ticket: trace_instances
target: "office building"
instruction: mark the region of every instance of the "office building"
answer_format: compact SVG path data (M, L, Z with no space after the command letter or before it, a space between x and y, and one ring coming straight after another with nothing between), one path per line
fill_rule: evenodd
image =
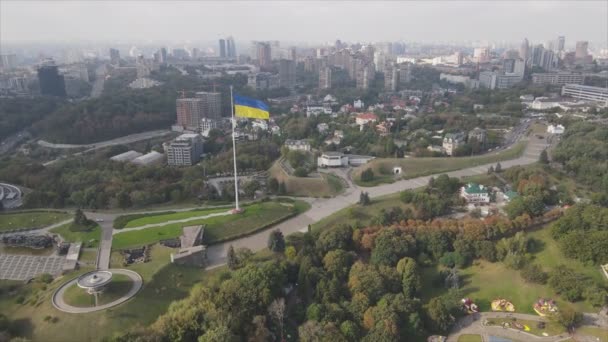
M230 36L226 40L226 51L227 57L232 58L236 58L237 56L236 48L234 38Z
M440 80L445 80L446 82L458 84L463 84L465 88L470 89L475 89L479 87L479 81L474 79L472 79L468 76L462 75L455 75L443 73L441 73L440 76Z
M562 96L567 96L579 99L592 101L597 102L605 106L608 106L608 88L597 87L581 85L571 84L567 84L562 87Z
M280 86L289 89L295 88L296 78L296 63L294 60L282 59L279 62L279 80Z
M319 70L319 88L322 89L330 89L332 84L332 69L329 67L325 67Z
M518 75L522 77L523 80L523 78L525 70L525 64L523 60L524 59L517 58L515 59L504 59L503 62L503 72L507 75Z
M120 54L119 50L112 48L111 47L109 51L110 57L110 61L112 65L119 65L120 59Z
M563 52L565 49L565 36L558 36L557 41L556 48L558 52Z
M59 74L57 66L53 65L42 65L38 70L38 76L40 88L41 95L57 96L62 97L66 97L66 92L65 81L64 76Z
M557 72L553 73L532 73L532 84L548 84L555 85L578 84L583 84L585 79L584 75L579 73L563 72Z
M577 41L576 43L576 47L575 58L578 59L582 59L587 57L588 53L588 42L586 41Z
M256 44L256 52L257 56L258 66L263 69L267 69L271 67L271 47L270 43L266 42L259 42L257 43Z
M224 58L226 57L226 41L223 39L219 39L219 57Z
M177 126L181 127L186 130L194 131L198 131L199 129L200 122L203 117L203 99L199 98L180 98L176 100Z
M165 150L167 157L167 163L171 166L190 166L199 162L203 151L203 144L201 136L198 134L182 134L166 146Z
M2 68L7 69L11 69L16 67L17 63L17 59L16 54L1 54L0 56L0 60Z
M204 118L213 119L217 120L221 118L222 114L221 97L221 93L217 92L196 92L195 97L203 100L202 107L202 114L200 118Z

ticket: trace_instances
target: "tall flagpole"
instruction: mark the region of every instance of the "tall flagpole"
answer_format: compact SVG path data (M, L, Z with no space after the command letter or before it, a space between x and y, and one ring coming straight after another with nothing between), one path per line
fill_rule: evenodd
M233 87L231 84L230 89L231 100L232 120L232 133L233 151L234 171L235 193L236 206L235 211L238 212L240 211L239 204L239 197L237 171L236 154L235 131L236 122L234 110Z

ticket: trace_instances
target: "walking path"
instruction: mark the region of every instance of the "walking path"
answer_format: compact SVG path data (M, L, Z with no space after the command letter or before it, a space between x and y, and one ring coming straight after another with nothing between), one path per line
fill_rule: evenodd
M131 289L123 296L112 302L103 305L91 307L77 307L69 305L65 302L63 297L66 290L77 282L78 278L77 277L66 283L56 290L52 298L52 303L55 308L61 311L69 313L88 313L103 310L118 305L132 298L141 288L143 284L143 279L139 274L133 271L124 269L110 269L113 275L118 274L124 275L129 277L133 283ZM82 291L86 291L83 288Z
M37 229L18 231L13 231L4 233L0 233L0 236L8 236L18 234L37 234L46 233L53 229L72 222L74 218L70 218L70 219L65 220L45 227Z
M199 216L176 220L172 220L159 223L148 224L137 227L129 228L124 228L119 230L113 229L112 235L128 232L146 229L148 228L157 227L168 225L176 223L183 223L203 219L214 217L232 215L230 209L229 211Z

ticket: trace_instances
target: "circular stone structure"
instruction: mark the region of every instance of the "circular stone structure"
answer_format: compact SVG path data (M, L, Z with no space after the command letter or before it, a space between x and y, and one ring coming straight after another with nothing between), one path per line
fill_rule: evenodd
M139 274L133 271L125 269L111 269L106 271L93 271L73 279L60 286L55 292L52 297L52 303L55 308L61 311L69 313L86 313L104 310L115 306L127 301L135 295L140 290L143 285L143 280ZM123 296L109 303L92 307L79 307L70 305L65 302L63 298L66 290L71 286L75 284L82 288L98 287L102 283L106 285L111 282L112 275L115 275L120 274L129 277L133 284L130 290ZM82 282L86 287L81 286L80 279L84 280ZM96 272L97 277L93 278ZM109 276L105 274L109 272Z
M110 283L112 279L112 272L106 271L93 271L80 276L77 279L77 286L81 288L86 290L90 294L94 294L102 292L106 285Z

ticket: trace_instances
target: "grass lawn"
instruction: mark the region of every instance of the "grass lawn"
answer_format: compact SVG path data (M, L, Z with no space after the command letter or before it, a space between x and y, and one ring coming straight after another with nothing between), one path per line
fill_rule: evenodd
M0 286L18 286L17 293L0 292L0 308L11 320L15 320L21 334L29 339L36 341L49 341L49 335L56 341L70 342L91 341L99 341L139 325L143 326L152 323L157 317L165 312L172 301L185 298L194 284L209 284L217 280L220 274L227 269L222 267L209 271L170 264L169 255L172 249L156 245L151 249L151 262L133 265L127 268L139 273L145 282L141 291L132 299L114 308L98 312L78 315L63 313L53 308L50 299L53 292L60 285L80 274L90 271L92 269L84 269L67 275L47 286L46 290L41 290L38 283L28 284L0 281ZM26 304L22 305L15 303L15 298L22 295L26 298ZM48 322L43 319L47 316L57 317L56 323ZM112 263L112 267L124 267ZM30 304L30 298L38 298Z
M602 329L594 327L582 327L576 329L576 333L582 335L595 337L599 339L598 341L601 342L608 342L608 330L606 329Z
M149 224L155 224L174 220L178 220L185 219L193 217L209 215L209 214L216 213L224 212L231 209L227 207L225 208L219 208L198 210L190 211L178 212L166 214L158 215L150 215L132 220L126 224L125 228L131 228L143 226Z
M72 231L70 228L73 223L69 223L53 229L50 232L61 235L67 242L83 242L83 247L96 247L99 245L99 241L101 237L101 228L97 225L90 229L85 231Z
M544 336L541 334L545 333L551 336L555 336L565 332L565 330L560 324L547 319L542 321L545 323L545 328L542 329L538 328L538 321L526 320L518 319L514 321L510 319L501 319L496 318L492 319L488 319L488 324L491 325L502 326L503 321L508 323L517 322L521 324L530 328L530 331L527 332L537 336Z
M401 166L403 170L402 178L407 179L439 173L447 172L465 168L517 158L522 154L526 146L526 142L522 141L505 150L484 155L468 157L450 157L428 158L381 158L375 159L366 164L355 169L353 173L353 179L355 183L361 186L374 186L383 183L390 183L395 180L394 176L390 173L394 166ZM361 172L369 168L373 169L375 179L369 182L362 182L360 179Z
M343 188L341 181L335 176L324 173L320 173L321 177L316 178L308 177L297 177L289 175L280 167L278 160L269 170L270 175L279 181L285 183L286 189L288 194L293 196L314 197L331 197L335 196L341 192Z
M134 284L128 276L120 274L113 275L111 283L107 287L98 297L98 305L103 305L109 303L118 299L128 292ZM84 289L80 288L77 284L72 284L66 291L64 295L64 300L70 305L80 307L90 307L95 306L95 301L94 296L87 293Z
M8 213L0 214L0 232L10 230L22 228L36 228L48 226L71 218L72 216L64 212L44 211L29 211L31 212Z
M458 342L482 342L482 339L480 335L472 334L463 334L458 337Z
M356 227L363 227L371 223L372 219L380 213L382 209L388 210L397 207L404 209L411 206L400 201L398 193L371 199L371 204L367 206L355 205L348 207L336 212L312 225L312 230L322 230L342 224L347 224Z
M96 261L97 257L97 251L96 249L92 249L88 250L84 249L80 252L79 262L82 262L94 265Z
M6 254L23 255L46 256L53 254L54 251L53 247L41 249L37 249L22 247L11 247L7 246L0 242L0 253Z
M296 213L301 213L309 209L309 204L302 201L296 201L293 203L283 203L272 201L268 202L256 203L245 207L244 213L237 215L228 215L196 220L185 223L171 224L163 226L150 228L134 231L129 231L114 235L113 244L113 249L124 249L154 243L166 239L175 238L182 235L182 226L202 224L206 225L204 233L204 240L205 244L211 244L235 238L244 234L252 233L280 220L288 217Z

